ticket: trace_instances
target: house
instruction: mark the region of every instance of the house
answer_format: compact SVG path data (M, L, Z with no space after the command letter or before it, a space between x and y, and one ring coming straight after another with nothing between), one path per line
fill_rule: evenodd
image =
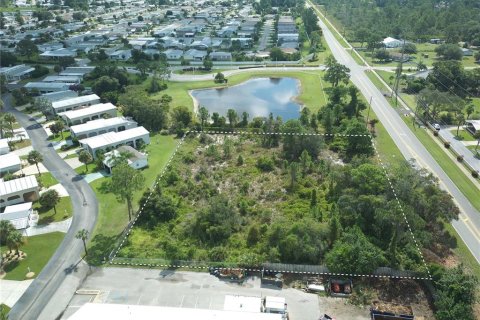
M281 34L279 33L277 37L278 41L280 44L286 42L298 42L299 38L299 37L298 33L291 33Z
M467 120L465 124L465 129L471 133L473 135L474 135L478 132L480 132L480 120Z
M183 55L183 51L181 50L173 49L169 49L164 52L164 53L166 56L167 60L176 60L180 59Z
M125 61L129 60L132 56L131 50L118 50L111 53L108 55L111 60L121 61Z
M209 56L210 57L212 61L231 61L232 59L232 54L229 52L223 52L217 51L219 52L211 52Z
M80 76L83 78L84 75L89 73L93 71L95 68L96 67L91 67L85 66L83 67L68 67L64 70L58 75L65 76Z
M141 49L145 48L148 42L149 41L143 40L130 40L129 43L129 45L131 45L133 49L141 50Z
M140 169L144 168L148 166L148 159L146 155L127 145L119 147L116 149L109 152L105 153L103 163L106 169L111 173L112 168L115 164L115 159L119 157L123 154L127 154L128 156L126 160L128 165L134 169Z
M22 204L11 205L6 207L3 213L0 213L0 221L5 220L9 221L14 226L16 230L22 230L28 228L32 223L34 217L34 213L32 205L32 202L20 203Z
M186 51L184 55L184 59L186 60L199 61L203 61L203 60L207 55L207 51L202 51L195 49L191 49L187 51Z
M8 154L0 155L0 175L3 175L7 173L13 173L20 170L21 168L21 161L18 155L17 155L13 153L6 153Z
M10 152L10 149L8 143L8 139L4 138L6 139L0 139L0 155L2 155L6 154Z
M464 56L473 56L473 51L471 49L465 48L461 48L463 55Z
M39 188L38 183L34 175L30 175L32 176L28 176L7 181L0 180L0 208L15 204L26 202L32 202L38 200L39 196Z
M137 127L137 123L129 118L121 117L115 117L106 119L101 118L96 120L93 120L83 124L75 125L70 127L70 131L72 136L78 139L82 139L95 136L109 132L118 132L131 129Z
M386 37L382 42L385 48L398 48L402 46L403 44L403 42L402 41L391 37Z
M61 49L64 47L62 43L58 42L48 42L50 43L41 44L37 45L38 48L40 52L54 51L57 50Z
M50 82L51 83L45 82L29 82L23 87L29 91L36 90L42 94L47 93L55 92L64 91L68 90L71 84L66 83Z
M239 38L231 38L232 43L237 41L239 42L242 49L249 48L252 46L253 42L252 38L241 38L237 37Z
M0 75L4 75L7 81L18 81L22 79L28 78L30 75L35 69L35 68L22 64L23 65L19 65L11 67L6 67L0 68Z
M42 58L50 60L57 60L61 58L68 57L77 57L77 51L68 49L64 48L56 50L52 51L47 51L38 55Z
M149 131L142 126L119 132L108 132L104 134L89 138L83 139L79 141L80 145L86 150L90 152L95 159L97 151L102 150L109 151L119 147L123 145L127 145L131 146L135 148L140 147L141 144L150 144Z
M47 76L41 81L46 82L56 82L74 84L78 84L81 82L82 78L78 76Z
M293 33L297 33L297 30L295 22L291 16L281 16L278 21L277 28L277 32L281 34Z
M74 97L58 101L52 102L52 108L55 114L59 114L59 113L73 110L94 105L100 103L100 97L95 94L90 94L92 95L80 96Z
M78 95L77 91L67 90L63 91L48 93L40 95L42 96L36 97L36 99L43 98L47 99L48 100L53 103L54 102L71 98L79 96Z
M75 110L68 111L60 113L59 114L66 122L68 126L75 125L85 123L89 121L98 119L104 117L116 117L117 112L117 108L113 104L109 103L104 103L102 104L97 104L87 107Z

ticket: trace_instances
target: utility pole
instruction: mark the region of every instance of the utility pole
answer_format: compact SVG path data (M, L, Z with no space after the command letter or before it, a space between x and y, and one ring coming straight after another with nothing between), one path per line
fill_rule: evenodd
M367 112L367 116L366 121L367 128L368 128L369 116L372 102L373 98L373 97L372 95L369 101L369 104Z
M397 109L398 105L398 89L400 81L400 79L403 69L404 48L405 46L405 40L404 38L402 46L400 62L397 68L396 73L396 78L393 90L394 91L395 99L395 106Z

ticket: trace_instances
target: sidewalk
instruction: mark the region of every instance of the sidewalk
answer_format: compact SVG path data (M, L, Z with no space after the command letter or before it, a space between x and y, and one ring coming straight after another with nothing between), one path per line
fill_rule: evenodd
M25 233L28 237L33 236L49 233L56 232L61 232L66 233L70 227L70 226L72 222L72 217L69 218L63 221L58 222L54 222L46 225L34 226L25 229ZM1 291L4 289L0 290Z

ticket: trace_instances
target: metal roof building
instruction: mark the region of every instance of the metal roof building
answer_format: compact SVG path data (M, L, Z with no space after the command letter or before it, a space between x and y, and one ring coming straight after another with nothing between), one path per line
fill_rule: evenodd
M113 104L109 103L104 103L102 104L96 104L83 108L64 112L59 114L67 123L69 125L75 125L98 119L105 116L115 117L117 112L117 108Z
M53 102L52 103L52 107L55 113L59 113L77 109L81 107L86 107L94 105L100 103L100 97L95 94L83 96L78 96Z
M32 202L38 199L39 195L39 187L36 178L32 175L8 181L4 181L0 179L0 208L6 206L20 203L29 201Z

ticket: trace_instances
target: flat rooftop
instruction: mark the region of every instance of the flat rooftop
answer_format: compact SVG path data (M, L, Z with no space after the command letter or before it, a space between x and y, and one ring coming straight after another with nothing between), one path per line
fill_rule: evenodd
M31 176L28 176L8 181L0 181L0 197L3 196L9 195L13 193L18 192L25 190L32 189L38 187L38 183L34 175Z
M7 168L21 164L21 161L19 156L13 153L7 153L9 154L0 155L0 168Z
M106 319L125 320L140 319L145 320L173 319L178 320L255 320L281 320L283 315L277 314L258 313L199 309L150 306L111 304L87 303L69 318L69 320L102 320Z
M115 117L113 118L104 119L102 118L90 121L86 123L72 126L71 125L70 130L76 134L79 133L97 129L106 128L112 126L124 124L131 121L123 117Z
M92 102L96 102L100 101L100 97L95 94L90 95L74 97L58 101L53 102L52 105L53 108L56 109L64 107L86 103Z
M60 113L62 115L70 119L75 119L91 115L96 113L100 113L110 111L116 109L116 108L113 104L109 103L105 103L101 104L96 104L89 107L84 108L75 110L68 111Z
M141 137L145 135L149 135L149 131L142 126L119 132L108 132L104 134L89 138L83 139L79 141L82 144L87 144L90 148L94 149L105 146L123 142L127 140Z

